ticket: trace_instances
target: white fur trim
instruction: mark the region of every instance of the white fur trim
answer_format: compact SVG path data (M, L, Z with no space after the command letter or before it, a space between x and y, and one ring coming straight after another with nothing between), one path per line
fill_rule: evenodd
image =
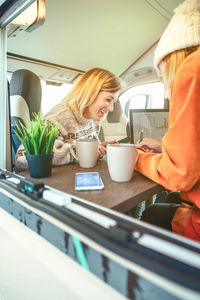
M175 10L175 14L172 18L169 24L163 34L159 42L155 51L154 58L154 66L157 67L163 58L169 54L177 50L183 49L189 47L200 45L200 4L199 0L186 0L185 2L178 6L179 7Z

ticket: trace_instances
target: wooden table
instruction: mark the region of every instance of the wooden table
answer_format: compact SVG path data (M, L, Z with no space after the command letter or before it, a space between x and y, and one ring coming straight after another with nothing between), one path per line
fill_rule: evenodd
M114 209L123 213L128 211L135 207L141 202L150 198L155 194L163 190L163 187L143 176L135 171L133 177L133 178L130 182L120 183L112 181L108 172L107 162L104 160L99 160L97 164L94 168L84 169L79 167L78 163L75 163L63 166L59 166L53 167L52 172L52 177L37 179L47 185L60 190L71 194L105 207L108 208ZM104 184L104 190L100 191L75 191L75 173L80 172L91 172L93 171L97 171L99 172ZM19 174L23 176L28 176L30 172L26 171Z

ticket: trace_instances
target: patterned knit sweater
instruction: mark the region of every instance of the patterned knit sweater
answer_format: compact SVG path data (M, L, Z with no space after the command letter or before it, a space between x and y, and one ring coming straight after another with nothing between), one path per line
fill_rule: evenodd
M43 120L49 119L52 123L57 122L59 126L59 130L58 135L55 141L53 152L54 152L53 161L53 165L62 165L67 164L74 161L76 159L73 155L72 147L74 147L76 139L83 138L93 138L98 139L98 135L100 128L100 126L92 120L81 117L77 110L72 110L70 106L63 100L44 116ZM21 144L16 155L16 165L20 170L24 170L28 169L28 166L26 158L24 149Z

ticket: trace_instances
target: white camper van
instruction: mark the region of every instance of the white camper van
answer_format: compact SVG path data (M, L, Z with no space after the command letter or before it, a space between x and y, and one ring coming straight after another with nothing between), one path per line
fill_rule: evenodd
M200 244L134 218L129 214L141 203L151 203L156 195L166 190L152 181L136 173L133 181L126 183L113 183L109 176L105 159L100 162L97 169L103 180L105 190L76 192L74 185L74 174L79 171L78 164L55 167L49 179L32 180L27 173L16 173L13 161L17 149L12 136L12 118L29 119L30 110L45 114L65 97L79 77L91 68L98 67L109 70L120 77L122 87L115 109L103 119L99 137L102 142L115 139L120 143L137 143L142 128L144 135L160 139L165 134L168 124L169 99L164 99L164 89L161 76L153 65L154 50L175 9L184 0L15 0L1 0L0 5L0 178L0 299L11 300L60 299L154 299L200 299ZM148 109L151 118L144 122L143 118ZM19 72L24 75L14 77ZM26 98L25 94L29 99L28 107Z

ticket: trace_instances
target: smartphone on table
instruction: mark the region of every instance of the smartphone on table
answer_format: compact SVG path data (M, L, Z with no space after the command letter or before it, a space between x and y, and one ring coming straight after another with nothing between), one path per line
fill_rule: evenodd
M79 191L84 190L102 190L104 187L104 185L101 178L99 173L97 172L85 172L81 173L76 173L75 178L75 190Z

